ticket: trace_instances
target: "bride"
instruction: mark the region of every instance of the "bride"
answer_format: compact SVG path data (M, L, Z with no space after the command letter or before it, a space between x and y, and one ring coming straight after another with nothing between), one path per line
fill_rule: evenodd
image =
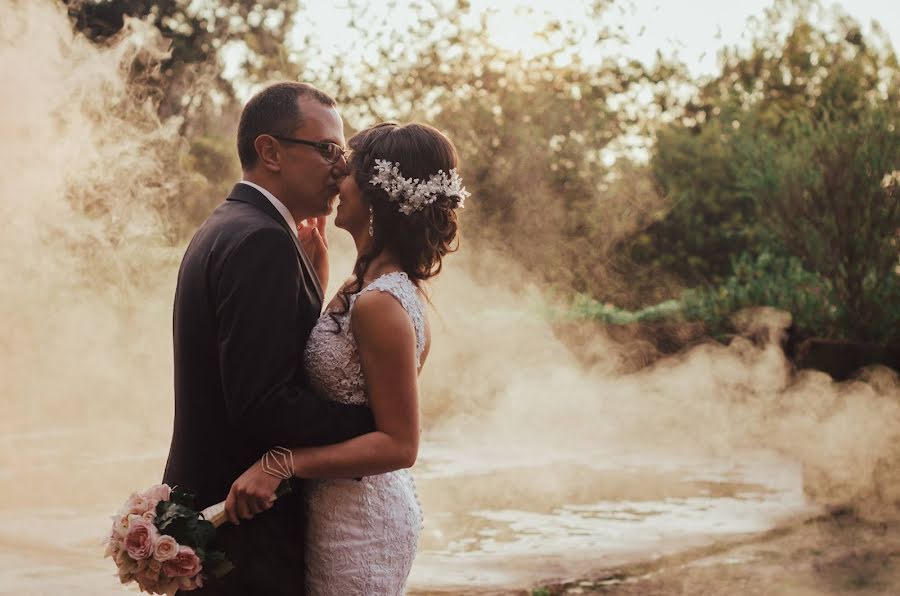
M468 196L456 172L458 157L453 144L441 133L428 125L384 123L362 131L350 139L349 174L342 179L335 224L352 234L358 252L353 277L342 287L313 328L304 357L304 366L314 388L323 396L348 404L368 404L374 415L376 430L339 444L293 449L275 448L245 472L233 485L228 501L237 502L237 510L257 513L271 506L272 496L281 478L292 475L308 481L307 584L309 594L402 594L417 548L423 518L409 469L416 461L420 434L417 377L429 353L431 337L421 285L440 271L442 257L452 251L458 228L456 211Z

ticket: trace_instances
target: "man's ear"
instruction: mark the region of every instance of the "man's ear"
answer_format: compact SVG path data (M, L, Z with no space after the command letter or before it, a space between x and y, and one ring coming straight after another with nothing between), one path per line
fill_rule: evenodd
M263 134L255 138L254 145L260 161L266 169L272 172L280 172L281 168L281 147L271 135Z

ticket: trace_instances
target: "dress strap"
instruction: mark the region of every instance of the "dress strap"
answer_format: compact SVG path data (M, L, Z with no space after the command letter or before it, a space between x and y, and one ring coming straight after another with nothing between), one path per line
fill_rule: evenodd
M417 339L416 354L416 364L418 368L421 364L421 355L425 346L425 320L424 305L418 293L417 288L405 272L392 272L380 276L369 284L358 293L350 297L350 309L354 304L357 297L365 292L376 290L388 293L395 297L410 317L413 323Z

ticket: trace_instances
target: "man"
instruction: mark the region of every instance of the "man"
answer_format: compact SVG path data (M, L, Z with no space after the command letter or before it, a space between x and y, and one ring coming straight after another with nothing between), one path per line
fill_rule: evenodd
M244 179L198 229L181 263L174 307L175 405L174 431L164 481L196 495L199 508L224 500L234 480L273 446L299 446L339 442L375 429L368 408L336 404L314 395L307 386L301 361L306 341L320 313L324 288L298 240L296 223L328 214L338 190L334 174L343 173L343 124L332 99L314 87L300 83L276 83L250 99L240 118L238 148ZM304 514L298 485L294 491L257 516L243 504L238 512L247 521L219 528L215 547L224 549L236 568L221 580L208 582L202 594L304 594Z

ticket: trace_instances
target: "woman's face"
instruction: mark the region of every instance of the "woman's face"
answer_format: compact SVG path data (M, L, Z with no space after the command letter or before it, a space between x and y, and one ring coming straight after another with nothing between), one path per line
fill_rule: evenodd
M369 207L365 201L352 172L344 177L339 186L339 201L336 212L335 225L348 231L356 238L363 233L368 234L369 220L370 216Z

